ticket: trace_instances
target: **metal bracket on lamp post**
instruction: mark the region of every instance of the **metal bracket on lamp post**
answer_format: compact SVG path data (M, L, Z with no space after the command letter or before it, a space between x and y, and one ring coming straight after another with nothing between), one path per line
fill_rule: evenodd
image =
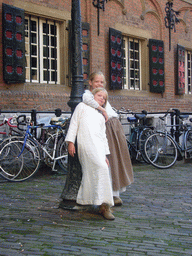
M108 3L106 2L111 0L93 0L92 2L93 6L97 8L97 18L98 32L98 37L100 33L99 24L100 26L100 14L99 12L101 8L104 12L105 10L105 3Z
M165 23L165 27L169 29L169 52L171 49L171 31L173 28L175 33L176 31L175 24L180 22L178 18L177 19L177 14L178 16L180 12L178 11L173 10L173 0L169 0L166 4L165 10L166 14L165 19L164 17Z

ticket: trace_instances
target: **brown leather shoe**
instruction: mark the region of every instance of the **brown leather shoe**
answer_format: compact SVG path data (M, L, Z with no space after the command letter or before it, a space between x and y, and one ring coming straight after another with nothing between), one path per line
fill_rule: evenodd
M105 219L110 220L114 220L115 218L111 211L110 206L108 204L104 203L100 206L99 211L99 212Z
M123 202L120 197L114 197L116 196L113 197L114 201L114 206L120 206L124 203Z

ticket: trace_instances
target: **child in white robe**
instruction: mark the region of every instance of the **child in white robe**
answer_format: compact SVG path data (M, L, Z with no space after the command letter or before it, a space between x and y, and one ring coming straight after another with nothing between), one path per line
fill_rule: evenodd
M104 116L106 120L106 133L108 140L109 144L110 154L108 158L109 160L112 179L113 197L115 206L121 206L123 202L120 197L120 193L125 191L127 186L131 184L134 180L133 175L133 170L129 152L127 145L126 139L123 128L119 120L116 112L112 108L108 101L104 108L97 103L94 98L92 92L96 88L105 87L106 82L103 73L99 71L100 72L95 72L90 75L89 80L89 90L85 90L85 92L83 95L83 102L92 107L101 111Z
M81 102L77 106L72 116L70 124L66 138L66 142L68 142L68 150L69 154L73 157L75 153L75 140L77 137L77 147L79 160L82 167L82 179L80 187L77 196L76 202L81 205L93 205L99 206L99 211L105 218L110 220L115 219L109 208L114 205L113 197L111 180L108 160L106 156L110 154L106 134L105 118L99 111ZM94 98L100 106L104 106L107 101L108 95L106 90L102 88L99 88L93 91Z

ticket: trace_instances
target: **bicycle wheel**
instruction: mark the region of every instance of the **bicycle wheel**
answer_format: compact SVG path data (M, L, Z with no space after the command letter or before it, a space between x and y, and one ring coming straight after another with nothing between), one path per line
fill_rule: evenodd
M24 140L24 136L11 136L7 137L0 142L0 149L1 149L7 144L12 141L16 140L16 141L20 140Z
M58 163L61 168L64 172L65 173L67 173L68 167L68 150L67 143L65 141L65 137L61 137L59 141L58 140L58 144L56 152L57 157L61 157L62 155L62 158L60 159L58 159Z
M152 134L153 134L153 130L149 128L143 128L145 129L141 130L139 137L139 150L143 159L146 163L150 163L149 162L145 154L144 146L145 144L146 139Z
M41 162L41 154L40 149L38 145L33 139L29 138L28 138L26 142L24 150L22 154L24 157L24 166L22 172L17 176L15 181L23 181L28 179L32 177L39 169ZM22 144L24 143L22 140Z
M185 144L186 154L186 158L192 158L192 130L188 130L185 135Z
M9 176L5 177L4 175L4 177L11 181L24 181L30 178L36 173L39 168L41 159L40 155L40 151L38 146L34 140L28 138L24 147L23 149L24 140L17 141L15 140L10 142L5 145L1 151L3 154L1 152L0 158L1 156L1 163L0 161L1 166L6 173L14 174L15 175L10 178ZM14 168L15 168L14 162L18 163L20 159L20 162L22 158L22 169L15 174ZM5 154L6 152L7 156L5 158ZM21 153L22 148L23 152ZM11 159L9 162L9 158Z
M21 150L21 146L16 142L16 143L13 141L9 143L4 145L1 149L0 152L0 174L6 179L10 181L14 180L20 173L22 171L24 163L24 159L22 154L19 158L18 156Z
M144 146L145 154L149 162L150 163L154 166L158 168L165 169L170 167L174 165L177 159L177 147L174 141L170 136L163 133L155 133L150 136L147 139Z

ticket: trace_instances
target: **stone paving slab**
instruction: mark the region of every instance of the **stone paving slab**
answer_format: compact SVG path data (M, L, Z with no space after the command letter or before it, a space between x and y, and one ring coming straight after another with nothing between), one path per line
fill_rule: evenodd
M60 196L64 186L66 176L59 173L54 175L44 171L37 176L27 181L20 183L0 182L0 189L1 193L0 204L0 256L40 255L47 256L74 255L125 256L149 255L153 256L160 255L192 255L192 163L185 163L182 161L176 163L172 168L165 170L157 169L149 165L140 164L134 165L134 174L135 180L133 184L127 188L126 192L122 194L123 206L113 208L115 217L115 221L110 221L104 220L102 216L86 212L64 210L59 208Z

